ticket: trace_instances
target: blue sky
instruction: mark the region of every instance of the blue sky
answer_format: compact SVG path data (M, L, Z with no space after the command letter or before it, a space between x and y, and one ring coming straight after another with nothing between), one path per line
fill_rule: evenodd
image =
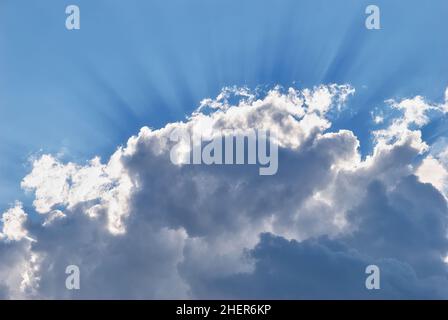
M309 87L323 83L351 83L358 91L351 105L355 113L342 120L341 125L355 130L361 138L366 136L366 126L362 126L371 109L381 105L385 99L419 94L437 101L442 100L443 90L448 83L448 46L446 13L448 9L447 1L375 1L381 8L382 30L372 31L364 28L365 8L371 1L340 0L296 1L218 1L166 1L116 0L76 1L81 10L81 31L65 30L65 7L74 1L43 1L1 0L0 8L0 208L4 209L17 198L22 199L19 181L27 173L27 157L38 152L63 152L67 159L86 160L97 154L107 156L143 125L158 128L171 121L182 119L193 110L204 97L215 97L222 87L235 85L252 87L279 84L285 86Z
M448 2L444 0L231 0L27 0L0 0L0 212L3 216L0 231L0 298L432 298L448 298L448 286L448 205ZM251 125L278 132L279 169L274 176L261 177L249 166L178 166L169 161L171 143L168 138L173 128L202 132L212 122L216 131L231 128L249 130ZM230 107L217 97L225 87L260 89L259 102L234 96L239 105ZM86 285L81 291L68 291L64 285L66 265L79 265ZM365 267L369 263L381 267L383 291L365 291ZM81 29L69 31L65 27L67 5L77 4L81 12ZM367 30L365 8L372 3L381 9L381 30ZM194 112L204 98L211 98L217 109ZM374 114L384 114L385 122L374 123ZM341 100L349 88L357 92ZM278 85L296 90L273 89ZM98 155L103 160L87 162Z

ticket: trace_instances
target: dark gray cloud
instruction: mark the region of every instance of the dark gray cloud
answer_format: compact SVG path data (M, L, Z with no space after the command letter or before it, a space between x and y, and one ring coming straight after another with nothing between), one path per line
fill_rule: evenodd
M348 214L358 230L351 236L346 241L352 246L373 257L394 258L410 264L419 276L445 275L447 267L442 258L446 256L448 252L447 228L448 218L447 203L441 194L432 185L420 183L414 175L410 175L401 179L393 190L387 190L387 186L377 181L372 182L368 187L366 196L362 203Z
M259 242L255 248L248 253L256 260L255 272L249 273L242 273L223 278L202 279L195 288L197 296L204 298L261 299L429 299L446 298L448 281L445 274L422 279L418 277L411 266L396 259L375 259L359 253L356 249L348 247L342 242L325 238L311 239L300 242L293 240L289 241L281 237L270 234L262 234ZM371 264L375 264L381 269L381 290L369 290L365 289L366 267Z
M270 234L263 234L256 247L248 252L249 257L256 261L254 272L221 277L204 278L194 274L186 276L196 280L194 287L197 295L204 298L208 296L249 299L270 299L274 298L295 299L439 299L448 297L448 269L442 258L448 253L448 244L446 235L448 212L446 201L440 193L430 185L418 182L416 177L412 175L403 178L393 191L388 192L384 184L378 181L370 183L364 200L348 214L354 227L353 233L341 235L334 239L326 237L313 238L299 242ZM371 264L377 265L381 271L381 290L367 290L364 284L366 278L365 267ZM188 265L184 272L189 273Z

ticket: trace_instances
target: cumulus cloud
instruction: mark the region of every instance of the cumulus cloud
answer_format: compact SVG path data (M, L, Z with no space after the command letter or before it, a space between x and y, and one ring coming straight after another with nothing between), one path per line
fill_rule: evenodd
M14 207L3 213L1 220L3 224L3 232L0 233L0 239L3 238L10 241L17 241L27 237L27 231L24 227L24 223L26 222L27 218L27 214L23 210L21 203L16 203L15 207Z
M442 163L437 159L431 156L429 156L423 160L416 173L422 183L430 183L436 188L448 199L448 171Z
M1 263L0 272L0 298L14 298L19 299L27 297L28 294L32 294L34 289L37 284L38 276L34 274L38 267L36 264L36 256L31 250L31 244L34 240L28 236L28 231L26 227L27 215L24 211L21 203L17 202L15 206L3 213L1 220L3 225L2 232L0 232L0 259Z
M30 222L20 203L3 214L3 230L0 234L0 280L0 294L6 297L55 298L206 298L212 297L281 298L403 298L448 297L445 287L447 272L444 258L448 252L446 236L447 216L446 147L439 147L437 153L422 137L421 128L430 123L432 111L444 116L446 103L430 104L420 97L388 103L401 114L372 133L375 143L372 152L364 160L359 151L360 142L351 130L332 130L332 117L343 109L354 89L347 85L323 85L305 90L274 88L266 93L254 92L245 88L226 88L214 99L204 99L197 110L183 122L171 123L157 130L144 127L105 162L97 157L85 164L65 163L52 155L44 155L34 160L32 171L22 180L22 187L34 195L34 208L41 218ZM186 157L194 146L176 144L170 138L176 130L208 139L232 133L243 135L252 129L269 131L278 149L278 172L272 176L260 176L254 165L188 165L170 162L173 151L178 159ZM379 265L383 273L383 289L377 292L366 291L364 268L371 263ZM81 273L81 290L68 291L65 287L65 267L72 264L79 266Z
M251 299L399 299L404 297L412 299L444 298L447 293L447 279L441 275L421 280L410 265L392 258L374 259L348 247L343 242L325 237L314 239L308 239L300 242L269 234L262 234L259 242L250 254L256 261L256 266L254 271L250 273L240 273L224 278L208 280L205 286L199 287L198 294L202 297ZM373 263L381 269L381 289L377 291L369 291L365 289L366 266Z

